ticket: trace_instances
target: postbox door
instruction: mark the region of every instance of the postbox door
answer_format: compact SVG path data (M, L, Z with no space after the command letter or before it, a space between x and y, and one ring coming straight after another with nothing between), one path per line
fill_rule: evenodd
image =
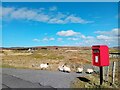
M100 57L99 53L96 53L94 57L94 61L97 65L98 63L99 65Z
M93 50L94 55L93 53L93 59L94 61L93 60L94 65L99 66L100 64L100 51L98 50Z

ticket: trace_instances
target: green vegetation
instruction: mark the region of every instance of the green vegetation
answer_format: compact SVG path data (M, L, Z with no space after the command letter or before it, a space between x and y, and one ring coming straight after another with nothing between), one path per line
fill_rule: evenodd
M65 58L63 57L65 56L61 56L53 54L34 54L34 53L30 55L27 55L31 57L31 58L42 59L52 59L57 60Z
M113 86L111 83L112 82L104 81L102 85L100 85L99 79L99 75L95 74L97 75L93 74L95 75L91 75L84 77L80 77L76 78L74 82L72 82L71 87L72 88L92 88L96 89L99 88L118 88L118 85L114 84Z
M120 83L118 79L119 78L118 71L118 64L117 62L115 73L115 82L116 83L112 84L112 65L109 66L109 74L108 81L105 81L106 77L106 74L104 74L104 81L102 85L100 87L100 80L99 73L94 73L89 75L85 77L79 77L74 80L71 84L71 87L74 88L95 88L93 89L100 88L116 88L120 87ZM104 67L104 71L106 71L103 73L106 73L107 67Z
M109 52L112 53L116 53L120 52L120 50L115 48L113 48L109 49Z
M0 68L10 68L23 69L30 69L28 67L22 66L23 67L9 65L7 64L2 64L1 66L0 64Z

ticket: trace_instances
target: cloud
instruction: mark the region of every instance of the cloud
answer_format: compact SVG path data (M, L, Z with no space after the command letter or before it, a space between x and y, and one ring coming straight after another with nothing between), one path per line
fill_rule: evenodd
M97 39L104 40L111 40L112 38L108 36L103 35L99 35L98 37L97 35Z
M43 22L45 22L49 20L49 16L44 14L45 13L39 13L39 14L36 12L32 10L29 10L25 8L20 8L22 9L15 10L15 11L11 13L11 18L16 19L24 19L36 21ZM22 13L22 14L21 15L21 13Z
M66 31L62 30L62 31L57 32L57 35L62 36L67 36L65 37L70 36L74 36L79 34L79 32L76 32L72 30L68 30Z
M45 39L44 37L42 41L52 41L56 39L54 38L49 38L45 37Z
M120 29L116 28L113 29L109 31L96 31L95 33L100 35L97 36L97 39L101 40L100 39L102 40L111 41L113 42L114 40L114 42L119 40L117 39L120 38L120 32L119 34Z
M60 19L62 18L57 17L50 19L48 23L55 23L60 24L73 23L81 23L82 24L93 23L95 21L89 21L85 20L80 17L74 16L75 15L70 15L65 17L65 15L62 16L65 18Z
M53 41L54 40L56 39L54 38L49 38L49 40Z
M99 31L93 32L99 35L95 36L88 36L81 34L78 36L82 39L78 40L81 42L77 42L74 44L84 46L98 45L102 45L102 44L110 46L117 46L118 44L118 37L120 40L120 36L118 32L119 32L119 29L115 28L111 29L113 30L105 31Z
M63 39L62 38L58 38L57 41L62 41Z
M115 28L110 31L97 31L93 33L98 34L113 36L119 36L120 34L120 33L118 33L120 30L120 29L116 28Z
M114 28L111 32L112 35L119 36L120 35L119 30L120 32L120 29L116 28Z
M44 40L42 41L46 41L50 40L46 37L42 39Z
M56 11L57 9L57 7L53 6L54 7L50 7L49 10L52 11Z
M50 11L46 11L45 8L33 9L29 9L25 7L21 8L9 7L2 7L3 12L4 13L0 14L0 16L3 16L4 21L6 18L11 20L14 19L20 19L29 20L41 22L53 24L61 24L74 23L78 23L82 24L93 23L93 21L84 20L83 18L77 16L72 14L68 14L64 13L64 14L60 12L58 12L56 11L57 7L51 7L50 10L53 10L57 12L53 12L51 13Z
M105 40L101 40L100 38L100 40L96 38L92 39L85 39L80 42L77 42L76 45L81 46L86 46L99 45L110 45L114 42L113 41ZM117 42L113 43L116 45L117 45Z
M3 8L5 7L1 7L2 9L2 14L3 16L7 16L11 14L13 12L14 12L15 9L12 7L11 8L7 7Z
M118 39L120 38L120 34L118 33L120 30L120 29L116 28L111 29L113 30L107 31L99 31L93 32L100 35L96 36L96 40L97 39L99 43L107 43L105 44L110 45L114 43L114 45L118 45Z
M33 39L33 41L37 42L41 41L38 39Z
M94 39L94 37L92 36L86 36L82 34L79 36L83 39Z
M115 46L116 45L117 47L118 43L118 37L120 40L120 36L118 36L118 33L119 29L115 28L111 29L113 30L107 31L96 31L95 33L99 34L95 36L91 36L85 35L80 32L76 32L73 30L67 30L65 31L63 30L56 33L58 36L64 36L65 41L66 40L69 40L73 42L75 42L71 44L71 43L68 42L70 41L66 42L70 44L69 45L85 46L98 45L105 44L103 45L113 46L113 45ZM55 40L59 42L62 41L60 42L65 42L62 40L64 39L60 37L59 39L59 37L55 39L54 37L46 37L41 40L42 41L51 41ZM34 39L34 41L39 42L39 41L38 39Z
M68 40L72 40L75 41L80 39L78 38L68 38Z
M67 22L76 23L83 23L81 24L89 23L93 23L93 21L89 21L85 20L80 17L77 17L73 15L68 16L64 21L67 23Z
M64 22L64 21L57 18L53 18L49 20L48 23L55 24L53 23L60 24L65 24L67 22Z

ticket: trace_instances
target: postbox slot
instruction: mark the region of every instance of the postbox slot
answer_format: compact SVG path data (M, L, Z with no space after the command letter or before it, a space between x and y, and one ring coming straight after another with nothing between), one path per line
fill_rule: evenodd
M94 48L93 53L100 53L99 49L95 49Z

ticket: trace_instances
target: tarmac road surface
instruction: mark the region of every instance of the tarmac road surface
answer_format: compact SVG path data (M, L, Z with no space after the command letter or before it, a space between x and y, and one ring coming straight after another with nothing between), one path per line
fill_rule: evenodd
M3 68L2 71L2 87L7 88L49 88L53 87L54 88L70 88L70 85L72 81L75 81L73 80L77 77L83 76L86 76L86 73L84 73L80 74L71 72L72 73L68 73L57 71L37 70L23 69L19 69L7 68Z

